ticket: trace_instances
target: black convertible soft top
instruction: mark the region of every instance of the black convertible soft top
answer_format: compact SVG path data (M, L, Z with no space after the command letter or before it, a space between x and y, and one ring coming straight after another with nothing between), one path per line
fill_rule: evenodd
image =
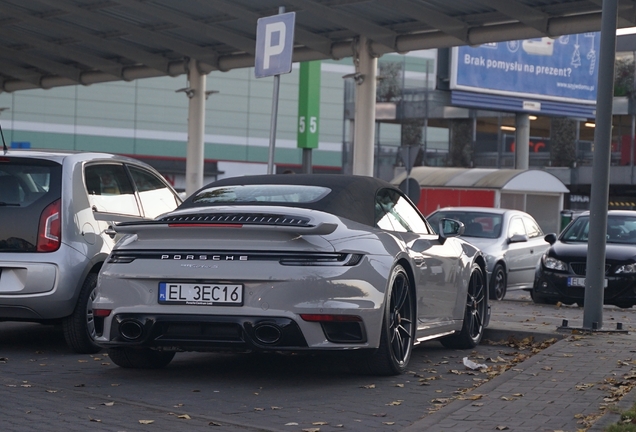
M299 207L323 211L361 223L372 227L375 222L375 198L378 191L382 189L393 189L402 195L398 188L383 180L371 177L335 174L275 174L226 178L209 184L193 194L183 202L179 209L193 208L211 204L201 204L193 202L198 192L213 187L233 185L299 185L320 186L329 188L331 192L317 201L308 203L275 203L281 206ZM259 203L251 202L244 205L273 205L270 203ZM220 203L215 205L227 205L227 203ZM240 205L241 203L234 203L231 205Z

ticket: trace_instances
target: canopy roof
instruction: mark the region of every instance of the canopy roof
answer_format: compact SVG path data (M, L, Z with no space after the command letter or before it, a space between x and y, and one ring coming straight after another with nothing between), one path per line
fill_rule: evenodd
M360 34L372 39L371 51L378 55L386 53L568 34L600 30L601 0L222 0L0 0L0 91L10 91L170 75L175 76L186 72L187 59L198 59L204 72L254 66L256 22L259 18L277 14L280 6L296 13L294 62L347 57L353 54L353 40ZM633 0L619 0L619 27L633 26L636 7Z
M417 181L422 188L436 188L441 187L461 189L465 188L486 189L495 189L507 192L560 194L569 192L566 186L555 176L543 170L490 169L480 168L450 168L428 167L413 167L409 176ZM406 177L406 172L393 179L392 184L399 185Z

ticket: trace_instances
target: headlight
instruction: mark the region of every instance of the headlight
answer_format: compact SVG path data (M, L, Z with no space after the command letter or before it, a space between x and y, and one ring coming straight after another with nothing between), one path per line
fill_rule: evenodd
M618 267L615 272L617 274L631 274L636 273L636 263L632 263L634 264L628 264Z
M543 255L542 260L544 266L549 269L561 271L566 271L568 270L567 265L563 262L559 260L552 257L546 256L548 255Z

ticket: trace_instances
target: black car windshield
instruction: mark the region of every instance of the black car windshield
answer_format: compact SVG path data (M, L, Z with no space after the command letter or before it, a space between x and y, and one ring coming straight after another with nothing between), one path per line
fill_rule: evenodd
M331 191L329 188L318 186L297 185L275 184L256 184L252 185L237 185L213 187L202 190L195 196L192 202L199 205L263 203L310 203L319 200L325 196Z
M440 219L444 218L457 220L462 222L465 226L464 236L480 238L498 238L501 233L501 229L502 215L494 213L459 211L439 211L429 216L428 221L437 232Z
M636 217L632 216L614 215L608 217L608 222L606 238L607 243L636 244ZM567 242L587 242L589 233L589 216L579 216L573 223L569 225L561 236L561 240Z

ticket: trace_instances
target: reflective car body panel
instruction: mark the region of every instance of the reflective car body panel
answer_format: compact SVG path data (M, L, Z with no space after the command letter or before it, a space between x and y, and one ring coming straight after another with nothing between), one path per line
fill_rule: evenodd
M326 175L281 175L227 179L208 185L185 201L180 208L151 223L118 224L115 229L124 236L116 246L100 274L94 308L104 313L96 343L109 348L125 347L200 351L222 349L285 351L377 349L380 345L394 268L404 268L412 285L416 306L415 341L452 334L462 329L469 280L475 264L485 272L485 261L478 249L458 238L440 236L434 233L424 218L398 189L380 180L366 177ZM196 196L214 195L218 188L253 187L260 195L286 184L303 187L323 187L331 191L315 200L286 202L298 198L299 193L285 193L269 202L241 201L195 204ZM161 302L158 291L162 282L185 284L195 290L204 285L216 293L229 286L242 288L242 301L234 304L209 302L182 304ZM393 194L395 207L406 206L389 218L383 210L381 197L383 193ZM347 195L357 187L362 196ZM417 226L421 232L415 232L403 226ZM315 321L326 315L332 322ZM390 226L397 229L383 229L379 225Z
M560 301L566 304L578 303L583 304L585 296L585 279L588 253L587 234L589 227L589 213L584 213L569 224L546 252L536 270L532 294L536 302L555 302ZM604 303L624 307L630 307L636 304L636 211L609 211L606 244Z
M496 265L502 265L506 274L507 289L530 289L533 283L536 266L541 256L550 245L544 240L544 235L534 218L528 214L518 210L477 207L450 207L440 209L430 214L427 218L433 227L437 226L436 221L443 217L459 220L467 226L462 238L479 248L486 257L488 265L488 271L492 274Z

